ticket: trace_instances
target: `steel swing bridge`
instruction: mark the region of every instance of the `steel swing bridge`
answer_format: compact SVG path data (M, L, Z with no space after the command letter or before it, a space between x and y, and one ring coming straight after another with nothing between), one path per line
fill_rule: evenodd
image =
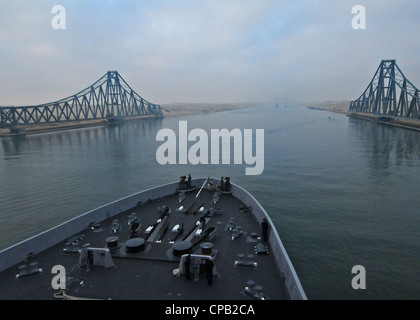
M381 116L404 117L410 119L415 119L420 120L420 91L407 79L398 66L395 60L382 60L371 82L361 96L356 100L350 103L349 112L357 112L370 113Z
M148 116L159 118L163 116L161 106L151 103L144 99L133 90L121 76L117 71L109 71L93 84L85 89L74 95L54 102L33 106L10 106L0 107L0 128L12 128L25 125L56 123L75 121L102 119L123 119L127 117Z

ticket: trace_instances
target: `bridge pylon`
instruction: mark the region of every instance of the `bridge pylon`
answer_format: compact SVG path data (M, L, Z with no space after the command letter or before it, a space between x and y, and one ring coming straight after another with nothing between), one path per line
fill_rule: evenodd
M382 60L373 78L366 89L358 99L351 102L349 112L358 112L371 113L377 115L390 116L416 119L420 119L420 92L406 77L398 66L395 60Z

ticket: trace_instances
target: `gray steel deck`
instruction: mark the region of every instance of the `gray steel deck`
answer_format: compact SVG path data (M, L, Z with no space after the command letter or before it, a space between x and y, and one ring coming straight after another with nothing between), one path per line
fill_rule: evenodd
M93 265L88 273L85 267L78 267L79 253L64 253L64 241L30 258L26 264L36 261L39 267L43 269L42 273L32 275L16 279L20 263L9 268L0 273L0 299L55 299L53 294L59 291L52 288L51 283L54 276L51 272L54 265L63 265L67 273L67 281L71 276L76 280L66 287L66 293L72 296L97 299L198 300L254 300L243 292L248 280L252 280L263 287L263 292L268 298L277 300L288 298L283 280L277 267L270 248L268 254L256 254L255 245L263 241L251 237L251 233L261 234L261 226L252 212L243 212L240 208L245 206L243 202L229 194L223 194L216 204L212 204L213 194L206 189L196 198L200 185L196 184L197 190L186 194L186 198L181 204L177 194L150 201L123 212L100 223L99 231L88 228L79 234L85 235L79 243L80 247L87 243L90 247L107 248L106 239L112 236L119 236L119 247L111 251L115 267L107 268ZM201 204L207 212L210 208L223 209L223 213L210 216L205 228L210 227L217 228L215 237L210 241L213 245L213 254L217 273L212 284L208 286L205 274L199 274L198 280L187 280L185 275L175 276L173 270L179 268L179 257L175 256L172 249L173 244L169 243L173 226L182 222L184 226L184 232L176 241L183 239L204 213L193 213L194 209L199 209ZM149 237L142 252L129 254L125 250L125 243L129 238L129 227L127 223L130 214L136 213L141 225L138 235L142 238L147 237L144 233L147 227L155 223L161 216L157 209L161 206L171 207L171 212L166 218L169 228L161 243L157 243L159 229ZM231 239L232 232L227 229L227 224L232 217L236 219L236 223L242 227L243 235L235 240ZM235 266L236 260L249 260L257 263L257 267L243 266ZM110 233L111 225L117 218L122 230L115 234ZM194 205L190 213L176 211L181 205L186 209ZM199 244L193 248L193 254L201 254L201 249ZM194 236L190 241L194 243L200 240L201 236Z

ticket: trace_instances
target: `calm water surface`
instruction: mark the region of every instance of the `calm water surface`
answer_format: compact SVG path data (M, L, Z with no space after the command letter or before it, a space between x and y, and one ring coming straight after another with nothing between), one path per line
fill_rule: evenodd
M270 106L202 115L195 115L159 120L126 122L123 126L90 128L26 136L21 138L1 138L0 145L0 250L96 207L153 186L174 181L190 172L193 177L215 176L230 176L232 181L248 189L266 209L275 224L309 299L420 299L420 243L419 239L420 221L420 133L352 119L342 115L295 106L277 107ZM245 165L159 165L156 160L156 151L161 142L156 142L156 132L163 128L170 128L177 132L179 120L188 120L188 130L196 128L209 129L265 129L265 170L261 176L245 176ZM355 264L366 267L366 290L355 290L351 288L352 268Z

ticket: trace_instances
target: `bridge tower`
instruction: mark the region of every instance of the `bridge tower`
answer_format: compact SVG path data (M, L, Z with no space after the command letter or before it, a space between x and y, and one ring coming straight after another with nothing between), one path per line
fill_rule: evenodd
M400 117L415 119L420 119L420 96L419 91L406 77L398 66L395 60L382 60L373 78L364 92L358 99L351 102L349 112L359 112L370 113L378 115Z

